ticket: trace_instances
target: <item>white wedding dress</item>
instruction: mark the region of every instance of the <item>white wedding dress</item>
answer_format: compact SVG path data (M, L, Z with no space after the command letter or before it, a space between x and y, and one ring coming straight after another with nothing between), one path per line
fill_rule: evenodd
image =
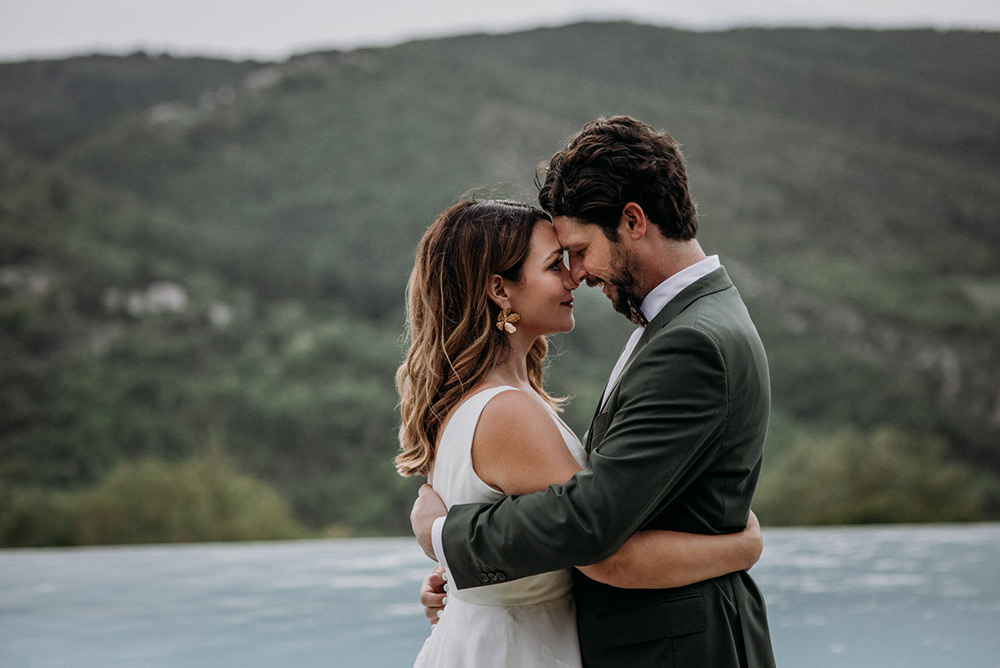
M416 659L415 668L529 668L540 667L579 668L581 663L570 571L556 571L507 582L459 590L449 583L445 608ZM481 480L473 470L471 452L473 437L482 410L493 397L507 390L520 391L513 387L503 386L484 390L466 399L454 412L444 429L436 454L433 475L433 487L447 505L482 502L492 503L504 497L503 493L494 489ZM586 455L574 433L549 409L574 459L584 467Z

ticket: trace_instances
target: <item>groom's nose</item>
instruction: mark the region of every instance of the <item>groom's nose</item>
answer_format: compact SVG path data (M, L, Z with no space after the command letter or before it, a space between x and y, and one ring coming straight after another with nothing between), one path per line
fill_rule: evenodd
M582 260L571 256L569 260L570 269L569 273L575 284L579 285L586 277L587 273L583 266Z
M569 290L574 290L579 286L580 282L574 275L571 269L566 269L568 270L562 272L564 287Z

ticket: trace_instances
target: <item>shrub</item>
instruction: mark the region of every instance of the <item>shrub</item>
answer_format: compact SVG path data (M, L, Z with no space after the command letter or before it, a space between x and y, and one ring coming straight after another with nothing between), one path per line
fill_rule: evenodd
M271 489L253 477L235 471L221 454L213 453L176 463L153 460L119 464L100 485L83 494L75 511L77 536L79 544L99 544L297 539L307 532L293 516L287 504Z
M805 437L794 442L780 459L764 471L753 506L765 524L842 524L977 521L997 518L990 516L1000 492L1000 481L947 458L944 442L934 437L912 435L893 429L883 428L867 434L849 430L823 437Z
M76 538L73 523L72 497L65 492L36 488L9 488L0 493L0 547L24 547L67 546L75 544Z

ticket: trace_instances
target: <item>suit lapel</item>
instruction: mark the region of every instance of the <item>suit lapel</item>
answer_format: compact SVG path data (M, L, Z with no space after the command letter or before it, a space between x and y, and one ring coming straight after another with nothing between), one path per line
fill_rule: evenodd
M655 333L667 325L679 314L696 301L706 296L728 288L733 285L724 267L719 268L696 281L680 292L676 297L666 304L647 326L635 349L637 350L644 346Z
M617 378L615 383L608 393L609 401L638 353L654 335L668 324L679 314L692 304L703 297L727 289L733 285L724 267L719 268L691 284L665 305L657 315L648 324ZM599 399L587 437L587 452L591 450L590 437L594 420L601 412L603 405Z

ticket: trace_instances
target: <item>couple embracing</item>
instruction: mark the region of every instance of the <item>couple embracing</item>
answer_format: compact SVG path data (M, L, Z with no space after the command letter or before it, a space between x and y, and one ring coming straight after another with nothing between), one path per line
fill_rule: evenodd
M764 349L739 294L716 256L707 257L696 240L697 221L679 145L669 136L627 116L591 121L550 159L539 192L540 209L508 201L464 201L449 208L430 226L420 243L407 292L409 351L398 373L402 420L397 468L403 475L428 475L410 518L419 543L441 566L425 581L422 600L436 623L417 659L417 666L467 667L774 666L764 601L747 571L759 558L763 541L750 505L759 472L769 411L769 379ZM611 374L583 445L558 416L560 400L544 391L542 380L547 335L573 329L573 291L581 282L601 286L614 308L638 325ZM447 603L441 608L438 581L446 581Z

